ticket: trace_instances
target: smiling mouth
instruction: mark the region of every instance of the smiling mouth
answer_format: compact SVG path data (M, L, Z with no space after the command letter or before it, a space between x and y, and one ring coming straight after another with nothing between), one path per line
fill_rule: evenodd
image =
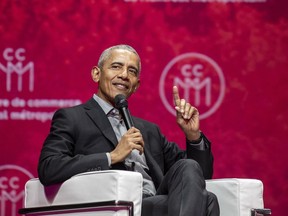
M113 84L117 89L122 90L127 90L129 88L128 85L121 83L113 83Z

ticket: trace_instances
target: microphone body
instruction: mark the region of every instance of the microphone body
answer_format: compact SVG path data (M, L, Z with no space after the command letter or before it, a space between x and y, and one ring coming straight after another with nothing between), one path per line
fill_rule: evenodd
M134 126L133 120L132 119L128 108L124 107L120 109L120 112L123 117L125 125L128 131L132 126Z
M119 109L120 112L124 120L125 125L128 131L133 125L134 127L134 123L131 116L130 112L128 108L128 103L125 96L123 94L119 94L114 98L114 102L117 109Z

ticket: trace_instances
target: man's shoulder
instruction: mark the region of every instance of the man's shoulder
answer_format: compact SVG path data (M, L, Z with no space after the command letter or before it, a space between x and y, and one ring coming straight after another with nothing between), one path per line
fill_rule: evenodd
M97 102L91 99L87 100L89 101L83 102L81 103L73 106L67 107L62 107L57 110L57 111L64 112L71 112L86 108L92 108L96 106Z
M56 110L54 114L54 116L61 115L66 115L71 116L69 115L74 115L78 116L85 111L86 108L84 107L90 107L86 104L90 104L87 102L81 103L77 105L69 107L62 107Z

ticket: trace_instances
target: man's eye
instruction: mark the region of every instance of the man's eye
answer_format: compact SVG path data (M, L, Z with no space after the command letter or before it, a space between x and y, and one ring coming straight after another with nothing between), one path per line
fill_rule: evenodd
M134 75L137 75L138 73L138 71L134 69L131 69L128 71Z
M112 65L112 68L115 69L119 69L121 67L118 65Z

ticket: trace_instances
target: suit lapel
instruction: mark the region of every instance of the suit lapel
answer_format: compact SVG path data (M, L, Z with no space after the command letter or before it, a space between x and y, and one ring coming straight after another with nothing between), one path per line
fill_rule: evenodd
M84 104L84 108L86 109L86 112L98 128L108 140L110 140L113 145L116 146L118 142L116 136L110 123L105 113L98 103L92 98L88 101L88 102Z

